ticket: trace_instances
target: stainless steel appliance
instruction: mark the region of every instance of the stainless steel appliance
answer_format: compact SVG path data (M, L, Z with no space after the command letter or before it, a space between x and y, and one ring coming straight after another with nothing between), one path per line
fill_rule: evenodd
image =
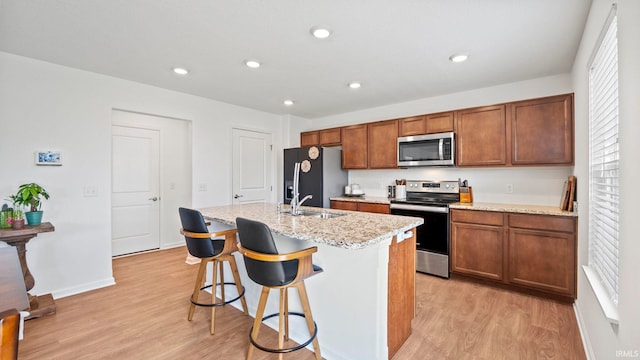
M422 166L455 166L455 139L453 131L452 132L442 133L402 137L398 137L398 152L397 163L399 167Z
M450 270L449 262L450 244L449 213L448 204L459 201L459 181L407 181L406 199L390 199L391 214L419 217L424 218L424 224L419 226L416 230L416 267L417 271L442 277L449 278Z
M290 204L293 197L294 183L294 171L296 162L300 164L298 187L299 197L303 198L308 195L312 195L312 197L306 200L303 205L309 206L330 208L330 202L329 198L343 195L344 187L348 182L347 171L342 169L341 164L341 147L320 147L312 146L307 147L284 149L284 171L283 175L284 179L284 204Z

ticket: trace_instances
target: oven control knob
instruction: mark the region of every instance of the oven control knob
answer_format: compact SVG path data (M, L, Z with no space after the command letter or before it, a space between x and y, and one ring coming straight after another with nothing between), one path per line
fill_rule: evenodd
M446 184L445 187L447 189L451 188L450 187L450 184Z

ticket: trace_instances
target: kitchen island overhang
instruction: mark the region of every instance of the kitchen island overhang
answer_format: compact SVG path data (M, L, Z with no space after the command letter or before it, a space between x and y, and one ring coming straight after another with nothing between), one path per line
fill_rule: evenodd
M305 282L310 299L313 315L318 327L318 336L323 355L327 359L387 359L393 356L411 333L411 321L415 314L415 228L424 221L420 218L302 207L306 211L331 214L338 217L296 216L279 212L276 203L252 203L199 209L206 218L213 221L213 226L235 226L235 218L242 217L262 222L271 229L279 251L283 253L295 251L317 245L319 251L313 256L314 262L325 271ZM250 314L254 317L261 288L247 277L241 254L235 253L244 287ZM295 342L309 338L306 326L301 322L299 327L292 322L290 336ZM301 311L301 306L296 292L292 292L290 298L290 311ZM268 302L265 314L277 313L277 303ZM277 320L271 319L264 323L277 330Z

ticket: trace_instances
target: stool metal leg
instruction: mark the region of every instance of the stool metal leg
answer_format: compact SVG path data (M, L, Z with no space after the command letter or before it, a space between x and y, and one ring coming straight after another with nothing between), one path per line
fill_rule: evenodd
M298 290L308 328L310 333L314 332L315 325L312 316L309 301L304 283L303 281L295 285ZM313 346L316 360L320 360L322 359L320 351L319 342L317 336L313 339Z
M284 298L284 308L285 328L285 332L284 336L285 341L289 341L289 321L288 300L288 288L284 288L283 290ZM281 295L282 297L282 292Z

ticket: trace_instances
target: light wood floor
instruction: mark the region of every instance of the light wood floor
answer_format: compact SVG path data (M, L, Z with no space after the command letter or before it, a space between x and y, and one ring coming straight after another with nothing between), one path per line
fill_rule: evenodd
M184 264L186 252L184 247L116 259L112 262L117 285L56 300L57 314L27 321L25 327L25 340L20 342L20 360L40 359L244 359L248 343L247 333L253 320L229 305L218 309L216 315L216 333L213 337L208 332L209 311L198 307L192 322L186 320L189 297L198 267ZM436 359L585 359L572 306L457 280L445 280L417 273L417 316L413 323L413 333L393 360ZM312 353L304 349L285 356L285 359L313 359ZM262 326L261 341L275 341L275 332ZM277 359L276 355L255 351L254 359Z

